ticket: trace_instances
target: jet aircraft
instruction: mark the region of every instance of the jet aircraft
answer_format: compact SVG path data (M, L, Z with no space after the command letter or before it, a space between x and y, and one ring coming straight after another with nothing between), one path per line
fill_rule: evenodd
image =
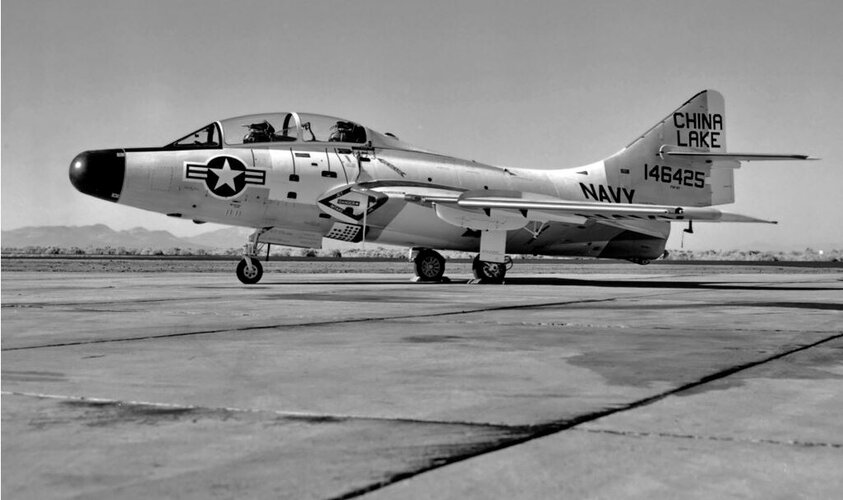
M509 254L622 258L642 265L663 256L672 222L772 222L713 208L734 201L734 172L744 160L810 160L806 155L727 152L724 100L718 91L701 91L612 156L592 164L571 168L528 169L499 167L438 154L404 143L394 135L380 133L348 120L316 114L288 112L242 116L213 122L162 147L88 150L73 158L68 172L72 183L83 194L184 219L255 228L235 270L242 283L258 283L263 273L260 258L268 244L321 249L323 238L352 242L370 242L408 246L418 281L442 281L446 260L437 250L477 252L472 269L479 282L502 283L512 262Z

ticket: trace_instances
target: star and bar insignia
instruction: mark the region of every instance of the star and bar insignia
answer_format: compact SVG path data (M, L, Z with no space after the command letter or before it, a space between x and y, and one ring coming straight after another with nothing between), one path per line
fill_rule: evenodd
M203 181L211 194L221 198L232 198L241 193L247 185L264 185L266 180L266 172L263 170L247 168L243 162L237 158L228 156L219 156L211 159L205 164L189 162L185 162L184 180Z

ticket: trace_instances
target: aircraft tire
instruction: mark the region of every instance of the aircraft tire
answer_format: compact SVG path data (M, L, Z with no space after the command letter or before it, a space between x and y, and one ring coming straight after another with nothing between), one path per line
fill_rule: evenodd
M263 272L262 266L259 260L255 258L252 258L248 260L244 258L238 264L236 268L236 273L239 280L244 284L255 284L261 280ZM252 266L247 265L249 260L251 260Z
M498 284L503 283L507 268L507 263L500 263L481 261L479 255L474 258L472 266L473 273L476 279L478 279L483 283Z
M414 260L414 268L415 274L419 277L419 281L441 281L445 270L445 260L443 256L434 250L425 249L418 252Z

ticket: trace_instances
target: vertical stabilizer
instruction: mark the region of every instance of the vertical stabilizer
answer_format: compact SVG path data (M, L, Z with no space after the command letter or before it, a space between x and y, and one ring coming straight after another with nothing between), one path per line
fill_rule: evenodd
M733 170L740 166L739 162L731 159L717 160L670 156L662 153L669 151L685 151L721 153L726 151L726 125L724 99L718 91L704 90L694 96L615 155L605 160L606 183L635 193L634 198L635 203L672 204L688 206L707 206L734 202Z

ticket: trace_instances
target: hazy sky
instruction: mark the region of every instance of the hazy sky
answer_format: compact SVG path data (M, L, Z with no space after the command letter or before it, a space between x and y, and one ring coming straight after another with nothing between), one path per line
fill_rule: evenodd
M89 1L3 0L2 5L2 226L107 224L118 229L142 226L188 235L211 228L82 196L68 183L68 162L80 151L99 148L161 145L216 119L256 112L292 110L343 116L425 148L493 164L542 168L577 166L611 155L702 88L718 89L726 97L728 145L730 151L807 153L824 158L817 162L748 163L736 173L736 204L730 210L781 221L779 225L698 224L685 247L706 248L843 244L843 33L843 3L836 1L592 1L584 2L400 1Z

